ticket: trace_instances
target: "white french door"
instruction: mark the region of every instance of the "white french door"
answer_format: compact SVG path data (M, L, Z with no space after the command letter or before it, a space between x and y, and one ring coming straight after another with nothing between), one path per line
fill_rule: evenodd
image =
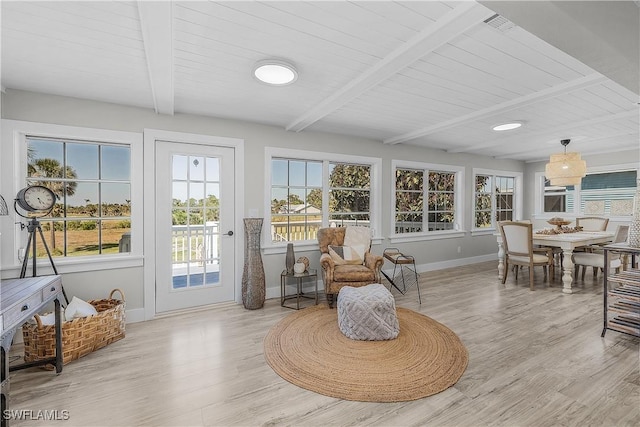
M156 312L160 313L169 311L234 300L235 267L234 192L234 149L226 147L159 141L156 145L156 284Z

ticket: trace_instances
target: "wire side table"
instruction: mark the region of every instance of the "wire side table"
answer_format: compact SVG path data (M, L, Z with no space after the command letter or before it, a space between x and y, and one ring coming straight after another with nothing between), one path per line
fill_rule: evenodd
M318 302L318 293L317 270L313 269L309 269L303 273L297 274L293 273L289 273L285 270L282 271L281 276L281 306L284 307L299 310L300 308L300 299L314 299L317 306ZM296 282L296 294L286 295L286 287L288 279L294 279ZM303 287L304 281L313 280L314 288L314 293L312 294L303 292ZM295 307L287 305L284 302L291 299L295 299L296 301Z
M394 269L391 278L382 269L381 272L390 283L392 287L395 287L401 294L405 295L408 290L415 285L417 288L420 305L421 303L421 298L417 270L415 264L415 260L413 256L403 254L396 248L386 248L383 252L383 257L394 265Z

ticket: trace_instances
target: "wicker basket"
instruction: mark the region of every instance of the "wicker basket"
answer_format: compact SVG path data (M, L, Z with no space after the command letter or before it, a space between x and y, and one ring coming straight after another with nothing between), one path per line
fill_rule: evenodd
M125 337L125 295L120 289L113 289L110 294L108 299L94 300L87 301L94 306L98 313L94 315L63 322L62 329L63 364L67 364L72 361L77 359L120 339ZM35 315L36 324L23 326L24 356L25 363L55 357L55 325L42 325L39 315ZM122 300L112 299L114 292L120 292ZM53 365L45 365L45 369L53 369Z

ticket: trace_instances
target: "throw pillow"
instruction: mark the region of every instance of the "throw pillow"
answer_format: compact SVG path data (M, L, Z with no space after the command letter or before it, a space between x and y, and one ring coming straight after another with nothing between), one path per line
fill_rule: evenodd
M371 230L369 227L355 226L347 226L345 232L344 245L349 246L355 250L356 250L360 258L364 261L365 252L370 248L371 242Z
M65 316L66 321L70 321L76 318L84 317L97 314L97 310L93 305L74 296L71 301L68 305L65 310Z
M348 246L333 246L329 245L329 254L336 265L346 265L344 264L361 265L363 262L363 260L353 248Z

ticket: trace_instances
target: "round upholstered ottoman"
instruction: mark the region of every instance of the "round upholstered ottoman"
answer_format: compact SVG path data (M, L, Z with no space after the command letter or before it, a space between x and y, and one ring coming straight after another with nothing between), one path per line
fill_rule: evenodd
M338 321L339 327L342 333L349 338L356 340L389 340L397 337L399 332L399 325L396 313L395 301L393 296L386 287L381 284L371 284L363 287L352 287L348 286L341 288L337 299Z

